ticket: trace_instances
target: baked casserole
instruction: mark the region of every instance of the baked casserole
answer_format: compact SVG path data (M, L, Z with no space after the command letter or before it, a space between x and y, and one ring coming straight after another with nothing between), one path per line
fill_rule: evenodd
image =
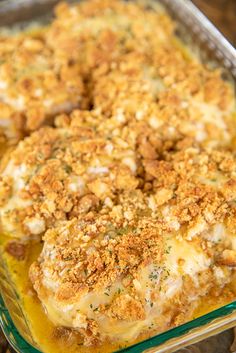
M5 152L1 162L0 187L0 215L5 254L15 266L23 266L25 277L21 279L20 271L15 277L25 298L44 310L44 316L52 323L48 338L71 340L71 351L113 350L191 320L200 310L203 301L209 301L209 308L235 300L236 236L236 197L235 102L233 86L222 78L222 71L208 66L177 38L173 21L160 6L113 0L90 0L72 5L61 3L56 8L54 18L49 25L14 33L4 32L0 38L0 50L3 59L0 64L0 94L2 110L2 146L11 145ZM38 250L37 255L31 256L36 246ZM35 319L31 324L37 331ZM48 352L57 351L46 346Z

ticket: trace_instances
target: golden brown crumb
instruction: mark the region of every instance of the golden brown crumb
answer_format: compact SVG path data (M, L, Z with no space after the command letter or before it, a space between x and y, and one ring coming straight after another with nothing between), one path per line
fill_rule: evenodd
M3 112L2 118L6 121L4 128L9 141L19 139L21 133L29 132L38 128L42 125L51 123L53 117L60 112L66 112L70 111L76 107L83 107L84 84L78 63L62 63L54 55L53 50L46 44L47 30L43 28L24 32L11 35L1 35L0 40L0 53L2 60L0 67L0 77L1 85L0 89L1 105Z
M115 136L109 139L100 132L96 132L96 127L99 122L92 113L74 113L71 125L55 128L46 127L39 130L21 142L11 154L10 158L3 169L0 184L1 188L2 220L4 231L22 237L29 235L39 235L59 221L70 218L93 209L98 209L104 206L109 208L119 192L138 188L139 181L136 177L136 162L135 151L131 149L129 145Z
M30 131L37 130L17 144L2 162L0 180L0 213L2 230L9 235L27 240L33 237L42 239L44 246L41 254L30 270L31 281L51 320L59 327L54 333L56 337L61 335L70 341L72 330L82 335L84 345L91 346L107 342L131 342L142 334L150 335L180 324L191 318L200 300L210 293L218 297L235 275L236 177L236 157L232 146L235 142L234 111L234 94L231 85L222 79L222 71L207 67L177 39L174 29L176 25L163 10L154 11L151 7L118 0L92 0L73 5L60 3L55 10L55 17L47 27L14 35L2 35L0 39L0 95L3 124L0 133L0 142L10 141L12 145ZM5 250L14 256L23 259L23 248L13 241Z
M64 222L61 226L48 230L43 238L44 248L38 260L31 266L30 277L41 300L50 311L62 307L64 314L57 318L52 315L52 319L61 324L67 320L67 315L73 315L64 308L70 306L75 319L69 323L84 336L84 344L89 345L100 343L106 339L121 341L115 335L116 327L120 325L122 336L125 337L125 327L129 325L143 325L152 319L156 328L160 323L154 313L159 308L169 326L179 324L184 321L184 313L190 318L197 303L196 299L192 303L191 298L199 298L209 293L211 289L220 287L229 281L231 274L232 262L234 251L229 248L231 236L220 241L217 237L220 229L220 236L224 236L226 215L222 213L222 218L211 223L205 221L204 225L197 233L192 230L192 221L182 220L166 212L166 208L157 204L155 212L150 198L139 190L119 194L119 201L109 210L102 209L98 212L90 212L86 215L81 215L68 222ZM108 320L111 328L109 333L104 331ZM221 251L225 257L218 258ZM92 332L89 340L88 330ZM167 206L172 207L171 201ZM204 214L203 208L200 215ZM50 289L55 287L55 292Z
M232 267L236 267L236 251L234 250L230 250L226 249L228 250L224 250L220 257L218 261L220 264Z

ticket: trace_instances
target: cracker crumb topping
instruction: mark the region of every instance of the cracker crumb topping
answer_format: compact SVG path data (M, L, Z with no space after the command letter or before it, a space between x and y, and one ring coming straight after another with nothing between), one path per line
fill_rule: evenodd
M43 250L30 269L31 281L50 319L58 326L55 335L70 335L71 330L82 335L85 345L96 345L106 342L131 342L142 334L150 335L180 324L191 318L201 298L210 294L219 296L235 275L236 261L236 157L234 149L235 141L235 97L230 83L222 78L223 70L210 68L176 37L176 25L162 8L118 0L91 0L72 5L61 3L55 9L54 19L45 27L0 35L0 107L2 114L0 130L0 144L15 145L2 160L0 174L0 215L2 231L14 238L20 238L8 244L6 251L20 260L24 258L24 244L35 238L43 241ZM229 290L232 299L236 295Z

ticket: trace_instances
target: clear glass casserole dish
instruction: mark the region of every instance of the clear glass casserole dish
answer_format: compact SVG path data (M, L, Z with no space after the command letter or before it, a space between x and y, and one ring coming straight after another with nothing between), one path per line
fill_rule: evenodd
M173 18L179 23L178 30L178 34L185 43L190 43L192 48L200 55L203 61L210 61L212 65L222 65L225 69L226 77L234 83L236 75L236 51L227 41L199 11L189 0L160 0L160 3L164 5ZM180 348L188 345L232 327L236 325L236 302L233 302L187 323L129 347L121 350L120 352L157 352L173 352ZM18 293L4 257L0 256L0 285L2 297L0 299L0 324L8 340L17 352L44 352L34 338L26 315L22 307L22 300ZM3 1L0 8L0 21L1 25L8 26L25 21L33 20L51 10L57 1L53 0L41 0L37 1L25 0L19 1Z

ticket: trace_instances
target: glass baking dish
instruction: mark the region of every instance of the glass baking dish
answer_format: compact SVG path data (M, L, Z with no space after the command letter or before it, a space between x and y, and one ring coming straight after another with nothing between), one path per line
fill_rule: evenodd
M189 0L158 0L165 7L170 14L178 23L177 35L192 48L200 56L202 61L210 62L214 66L220 66L224 68L225 77L235 85L236 73L236 51L226 39L221 34ZM145 352L151 353L172 352L223 331L229 328L236 326L236 301L231 303L189 322L119 351L120 352L138 353ZM6 337L12 346L17 352L24 353L38 353L42 352L38 344L33 337L26 315L23 310L21 300L3 255L0 252L0 325ZM28 21L40 18L45 19L45 14L50 14L53 7L58 1L56 0L3 0L0 6L0 26L24 25Z

